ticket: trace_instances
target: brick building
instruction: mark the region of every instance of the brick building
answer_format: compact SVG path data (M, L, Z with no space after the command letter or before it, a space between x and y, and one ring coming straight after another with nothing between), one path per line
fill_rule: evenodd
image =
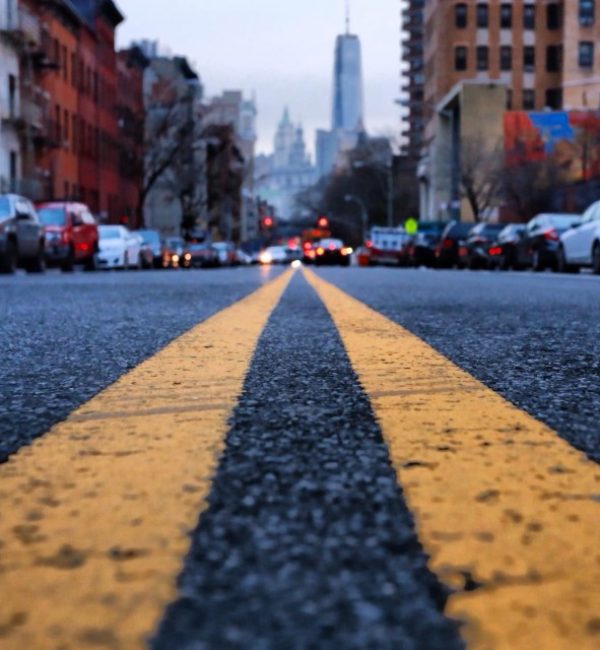
M130 227L137 228L143 226L143 210L141 204L144 175L144 128L145 112L143 95L144 73L149 61L138 47L132 48L118 52L117 59L117 111L119 132L118 141L118 150L119 162L118 166L119 188L117 206L119 219Z
M476 93L481 106L488 106L489 114L483 113L471 128L480 125L481 137L490 138L502 132L500 123L489 129L489 115L500 115L500 109L524 110L595 109L600 107L600 17L597 0L515 0L509 2L498 0L425 0L423 20L424 84L423 90L424 150L418 171L421 187L421 215L430 218L457 216L458 202L456 179L441 179L439 169L451 178L457 171L447 171L459 164L457 135L462 132L460 110L468 83L470 96ZM487 143L491 150L496 144L489 139ZM494 105L500 100L505 104L501 108ZM448 155L450 141L453 153ZM474 138L478 129L472 128Z
M103 221L115 221L119 218L117 200L119 190L117 137L118 133L117 113L115 107L117 84L117 70L114 40L116 28L124 18L111 0L71 0L82 17L82 24L79 33L77 55L79 155L79 196Z

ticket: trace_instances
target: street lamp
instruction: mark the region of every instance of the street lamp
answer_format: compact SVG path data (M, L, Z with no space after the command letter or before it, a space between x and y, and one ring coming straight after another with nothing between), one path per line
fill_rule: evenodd
M360 198L350 194L346 194L344 198L345 202L351 203L351 202L355 203L360 206L361 211L361 215L363 231L363 241L366 241L368 238L368 212L364 203Z

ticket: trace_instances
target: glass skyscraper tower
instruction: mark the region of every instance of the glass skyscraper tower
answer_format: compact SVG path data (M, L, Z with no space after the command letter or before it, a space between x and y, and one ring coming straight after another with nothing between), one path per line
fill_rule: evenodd
M347 33L337 37L335 51L334 78L334 90L332 124L332 130L342 130L348 132L360 132L363 128L363 87L362 68L361 45L358 36Z

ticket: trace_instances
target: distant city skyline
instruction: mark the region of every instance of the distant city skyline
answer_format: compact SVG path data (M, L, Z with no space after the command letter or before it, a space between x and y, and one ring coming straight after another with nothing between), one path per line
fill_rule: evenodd
M333 62L336 37L345 32L345 0L330 0L325 4L320 0L304 0L300 3L282 3L278 0L204 0L191 8L188 0L171 0L168 13L159 0L116 0L127 19L118 32L119 46L127 46L131 40L144 38L157 39L174 53L186 56L197 68L208 96L214 96L227 89L242 89L247 97L256 92L258 108L258 152L271 152L274 135L284 107L288 106L297 121L304 125L308 149L314 156L314 134L316 129L330 127L333 91ZM351 31L360 37L363 49L365 112L365 126L372 133L399 134L399 109L394 103L399 93L399 61L400 57L399 0L352 0Z

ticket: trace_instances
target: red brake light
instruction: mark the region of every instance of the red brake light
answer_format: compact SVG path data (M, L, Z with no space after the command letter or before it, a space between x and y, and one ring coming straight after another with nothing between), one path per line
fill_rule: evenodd
M555 229L551 227L552 228L550 228L543 232L544 239L548 241L558 241L559 237Z
M453 244L453 241L454 240L446 238L448 239L444 239L442 243L442 247L448 249L448 248L452 248Z

